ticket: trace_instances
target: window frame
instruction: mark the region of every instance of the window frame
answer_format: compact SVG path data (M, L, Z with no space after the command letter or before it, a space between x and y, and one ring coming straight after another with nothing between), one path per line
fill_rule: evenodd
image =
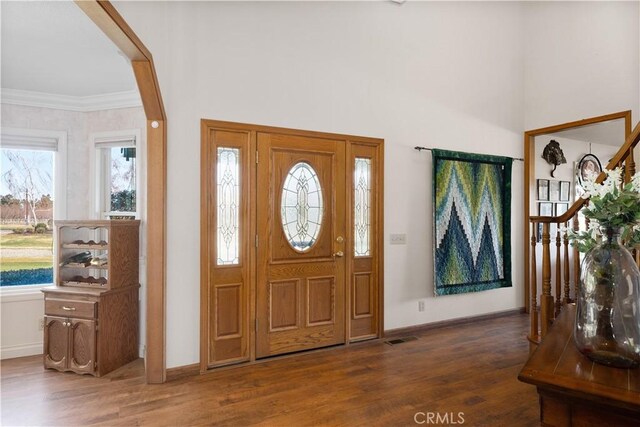
M92 205L92 216L96 219L108 219L112 216L129 216L133 219L141 219L143 215L143 194L145 187L144 178L145 174L143 156L139 155L145 150L141 129L126 129L121 130L91 133L89 137L92 152L91 159L91 170L95 172L91 173ZM110 204L110 189L106 189L109 181L110 155L109 148L136 148L136 213L114 211L106 210Z
M68 135L66 131L2 127L0 131L2 148L48 151L54 152L54 169L53 174L54 186L54 220L67 220L67 176L68 172L67 163L67 145ZM42 295L40 290L54 286L57 282L56 269L53 268L53 284L36 284L0 287L0 293L3 297L3 301L7 301L6 297L11 295L11 300L22 300L25 295ZM53 265L57 259L58 251L57 233L53 232Z

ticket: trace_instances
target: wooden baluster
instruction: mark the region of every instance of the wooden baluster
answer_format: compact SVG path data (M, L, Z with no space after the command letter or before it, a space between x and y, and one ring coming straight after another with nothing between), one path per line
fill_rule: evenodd
M565 228L563 239L564 247L564 294L563 305L570 303L570 273L569 250L569 243L568 232Z
M629 149L629 153L626 162L626 169L628 173L629 178L627 182L631 181L631 177L636 173L636 166L634 158L634 149L633 147ZM640 266L640 251L636 248L633 252L637 265Z
M561 290L562 285L561 276L561 235L558 223L557 227L556 240L556 265L555 288L555 313L554 317L558 317L562 305Z
M574 264L574 289L573 287L574 294L574 298L577 298L579 288L580 284L580 253L577 247L574 247L573 256L574 256L573 260ZM579 223L578 214L576 214L573 219L573 229L576 234L579 230Z
M540 316L541 318L541 337L543 338L546 334L553 318L553 310L554 304L553 297L551 294L551 278L550 255L550 223L543 223L542 240L542 293L540 302L541 310Z
M537 267L536 258L537 230L537 223L532 223L531 246L530 278L530 294L531 298L530 309L530 315L531 319L530 326L531 327L530 334L530 339L539 342L537 297Z
M634 147L632 146L629 150L629 154L627 160L627 167L629 171L629 174L632 178L635 173L636 173L636 169L634 157ZM640 265L640 250L637 249L639 248L635 248L633 252L633 253L635 255L636 263L639 267Z

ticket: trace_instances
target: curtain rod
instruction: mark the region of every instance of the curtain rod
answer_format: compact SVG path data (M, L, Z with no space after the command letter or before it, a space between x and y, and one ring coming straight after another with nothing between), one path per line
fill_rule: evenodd
M414 149L418 151L426 150L430 151L433 149L431 148L420 146L415 146ZM511 158L514 160L525 162L523 158Z

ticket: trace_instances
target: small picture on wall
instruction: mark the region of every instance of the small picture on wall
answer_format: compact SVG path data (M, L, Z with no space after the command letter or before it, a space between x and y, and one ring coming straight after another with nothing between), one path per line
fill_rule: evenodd
M540 200L549 200L549 180L545 179L538 179L537 182L537 199Z
M560 181L560 187L559 192L560 190L559 200L562 201L567 201L567 203L570 199L570 182L568 181Z
M559 201L560 199L560 181L550 181L549 184L549 199L547 200L554 201Z
M577 174L578 182L580 186L584 187L584 182L591 177L591 179L595 179L602 171L602 167L600 161L595 155L591 154L587 154L579 161L577 170Z
M554 204L550 202L539 202L538 204L538 208L539 216L553 216L553 206Z
M556 203L555 206L555 216L560 216L566 212L567 212L569 205L568 203Z

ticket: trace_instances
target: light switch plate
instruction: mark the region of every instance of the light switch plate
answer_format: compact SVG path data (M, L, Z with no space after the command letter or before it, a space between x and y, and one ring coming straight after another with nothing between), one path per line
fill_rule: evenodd
M391 234L390 237L390 244L395 245L405 245L406 243L406 234Z

